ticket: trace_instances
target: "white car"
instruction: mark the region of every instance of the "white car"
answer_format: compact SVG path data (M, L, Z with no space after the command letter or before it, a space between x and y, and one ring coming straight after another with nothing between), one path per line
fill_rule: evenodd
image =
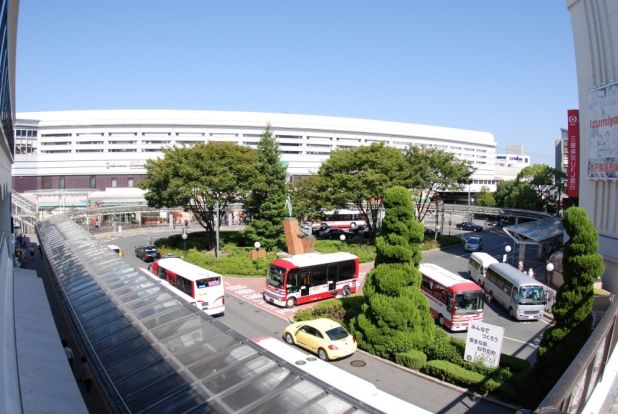
M481 251L482 249L482 238L477 236L473 236L468 238L464 246L464 250L467 252L474 252Z

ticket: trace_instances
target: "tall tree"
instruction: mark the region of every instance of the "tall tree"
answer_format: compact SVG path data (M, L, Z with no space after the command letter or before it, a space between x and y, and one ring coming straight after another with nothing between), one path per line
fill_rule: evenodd
M386 191L384 202L386 211L382 227L382 236L378 237L376 244L377 255L374 268L369 272L364 286L365 302L362 306L362 311L352 322L352 331L362 348L385 358L392 358L398 353L416 349L422 349L432 341L435 333L433 319L430 313L428 301L420 290L421 276L418 266L422 258L420 244L423 240L423 225L414 218L409 190L402 187L394 187Z
M537 362L530 372L524 374L518 387L524 388L531 403L537 405L563 374L587 340L592 330L593 284L603 274L603 258L598 253L598 233L582 208L572 207L566 210L563 222L566 231L570 238L565 247L563 258L563 271L564 283L559 289L552 310L555 324L544 332L537 354ZM534 383L534 387L530 388L529 383Z
M516 179L521 182L527 183L530 187L538 196L541 200L542 205L540 209L545 209L550 212L557 212L559 208L559 204L562 182L566 176L563 172L543 164L538 164L526 167L521 170Z
M218 205L218 222L220 227L221 219L230 203L243 200L249 191L251 179L257 175L257 150L231 143L211 142L207 144L198 144L189 148L163 149L163 158L146 161L147 176L138 186L146 191L145 198L149 206L158 208L169 207L182 207L186 211L191 212L197 221L208 233L209 249L215 245L215 222L216 206Z
M416 197L415 210L415 214L417 219L422 222L426 215L433 199L438 191L451 191L459 189L467 182L472 173L469 166L465 161L459 160L451 153L439 149L414 146L410 146L406 150L404 154L411 175L410 185Z
M319 211L333 207L330 205L326 205L327 201L322 199L320 189L323 185L321 184L322 180L321 176L314 174L303 178L297 182L291 185L290 190L293 207L293 213L296 218L301 219L307 217L311 220L317 220Z
M492 192L489 191L488 187L482 186L481 191L477 194L476 201L477 199L476 204L480 206L492 207L496 205L496 201Z
M379 214L382 209L384 194L387 188L396 185L406 185L407 172L405 160L402 154L398 149L386 146L382 143L375 143L369 146L363 146L352 148L339 149L332 152L330 158L321 165L318 174L320 178L315 182L318 186L316 193L320 198L323 205L334 207L345 207L350 203L358 210L368 224L369 229L374 235L379 218Z
M527 183L516 180L511 181L507 181L499 182L497 186L497 190L495 194L496 205L503 207L516 208L532 210L543 210L543 204L541 199L538 195Z
M251 219L244 233L247 240L258 241L268 250L285 245L285 241L282 223L287 214L286 207L287 190L286 175L286 168L281 162L281 152L277 142L274 138L268 125L257 146L258 156L257 174L252 182L252 190L245 204L245 209L249 212Z

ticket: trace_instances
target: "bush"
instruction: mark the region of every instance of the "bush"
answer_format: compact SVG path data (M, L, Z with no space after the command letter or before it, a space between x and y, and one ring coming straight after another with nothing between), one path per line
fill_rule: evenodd
M360 313L360 309L363 303L364 298L361 296L354 296L345 298L329 299L321 302L311 309L307 309L296 312L294 318L296 321L316 319L325 317L336 321L345 326L347 326L352 317L353 317Z
M425 347L424 352L430 360L442 360L461 365L463 362L463 352L460 351L451 338L442 328L436 328L436 333L434 341L430 343Z
M448 361L438 360L433 360L428 362L421 371L427 374L436 377L444 381L469 388L483 394L490 392L499 388L503 383L492 378L488 378L480 373L468 370L458 365Z
M411 350L404 353L399 353L395 355L395 360L397 364L413 369L420 370L424 367L427 361L427 356L421 351L415 350Z
M316 245L316 251L323 253L331 253L341 251L349 252L359 257L360 263L374 262L376 255L376 249L374 245L366 242L346 241L344 242L332 240L317 240Z

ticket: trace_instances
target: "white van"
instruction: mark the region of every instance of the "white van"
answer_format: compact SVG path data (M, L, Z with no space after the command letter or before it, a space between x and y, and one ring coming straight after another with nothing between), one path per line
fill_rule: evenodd
M484 282L486 274L487 269L491 263L499 263L495 258L488 254L483 252L475 252L470 255L468 266L468 272L471 279L480 286L484 289Z

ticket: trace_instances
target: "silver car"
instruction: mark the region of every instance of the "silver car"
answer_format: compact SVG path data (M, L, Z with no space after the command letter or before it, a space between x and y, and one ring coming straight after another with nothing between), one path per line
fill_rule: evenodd
M463 249L467 252L473 252L482 251L482 238L477 236L472 236L467 239Z

